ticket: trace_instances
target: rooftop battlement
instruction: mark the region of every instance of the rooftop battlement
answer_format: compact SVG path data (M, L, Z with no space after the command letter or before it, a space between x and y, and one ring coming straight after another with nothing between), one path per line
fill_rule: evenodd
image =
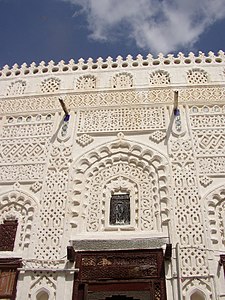
M29 65L23 63L20 67L18 64L14 64L12 67L5 65L0 71L0 78L15 77L19 76L49 74L63 73L67 73L79 71L83 71L87 70L88 72L93 71L114 69L121 70L133 68L140 68L150 66L159 66L161 67L171 65L182 65L186 66L191 65L201 66L213 64L218 64L225 63L225 52L221 50L216 54L210 51L207 55L200 51L196 56L192 51L186 57L181 51L175 57L172 53L165 56L160 52L157 57L153 57L153 55L149 54L144 58L143 56L139 54L134 59L130 54L125 58L119 56L114 60L110 56L105 59L99 57L95 62L91 57L85 61L82 57L76 62L72 59L67 63L62 60L60 62L56 63L52 60L47 63L42 60L38 65L34 62Z

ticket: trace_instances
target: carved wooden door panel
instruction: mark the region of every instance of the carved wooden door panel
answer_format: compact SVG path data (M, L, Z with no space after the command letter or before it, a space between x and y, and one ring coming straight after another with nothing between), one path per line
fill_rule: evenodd
M116 300L120 299L125 300L166 300L166 294L164 268L163 253L161 249L155 250L111 251L87 252L80 252L76 253L76 267L80 270L74 281L74 289L73 300Z
M1 258L0 261L0 299L7 299L14 300L16 296L16 287L18 275L18 268L21 267L21 260L17 258Z

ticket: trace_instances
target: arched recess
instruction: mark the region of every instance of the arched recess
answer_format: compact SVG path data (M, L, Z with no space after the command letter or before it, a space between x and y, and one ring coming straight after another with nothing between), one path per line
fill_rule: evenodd
M225 209L225 185L221 185L223 186L218 187L206 195L204 202L208 206L206 207L208 224L210 234L210 238L213 245L215 249L217 249L224 250L225 244L225 217L224 213Z
M42 290L39 292L38 293L36 297L36 300L49 300L49 294L44 290Z
M51 273L43 274L37 273L32 276L32 282L30 288L29 296L28 299L33 300L52 300L56 299L56 282L57 278L56 274ZM39 298L37 297L46 297L44 298Z
M212 298L211 284L210 283L207 279L190 279L185 282L183 286L183 300L211 300Z
M17 190L14 190L0 195L0 223L3 223L4 220L18 220L18 225L14 247L14 251L20 250L24 250L28 248L30 243L31 231L33 223L34 213L38 214L37 213L38 206L36 200L31 196L25 192Z
M200 291L198 291L200 290L196 291L191 295L190 300L205 300L206 299L204 294Z
M109 230L109 203L111 195L115 192L124 192L130 194L131 206L133 213L133 219L129 228L121 227L120 230L153 231L157 232L162 231L167 233L167 226L169 219L169 200L170 180L168 163L166 158L160 153L154 149L149 148L144 145L120 138L114 142L102 145L85 154L73 163L71 175L72 181L71 197L72 201L72 216L71 225L77 228L78 232L93 232ZM111 230L119 230L116 226L110 229Z

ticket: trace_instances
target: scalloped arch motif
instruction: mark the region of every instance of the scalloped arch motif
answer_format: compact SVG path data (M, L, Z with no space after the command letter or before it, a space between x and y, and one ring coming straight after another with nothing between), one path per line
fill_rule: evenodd
M223 249L225 245L225 220L224 216L225 206L225 185L222 186L209 193L207 197L206 196L207 210L208 218L209 222L209 226L211 241L215 248L221 248Z
M170 76L168 72L163 70L157 70L153 72L150 75L150 84L153 85L166 85L170 84Z
M20 95L24 94L26 87L26 81L22 80L16 80L18 81L13 82L9 85L7 89L6 96L9 96Z
M48 78L42 81L41 86L41 92L44 93L50 93L58 91L60 87L61 80L59 78L51 77L52 78Z
M81 231L101 231L105 229L107 225L106 217L110 215L107 209L111 193L115 191L124 190L130 193L133 202L135 213L133 222L134 230L146 231L157 230L161 231L169 220L169 176L168 163L165 157L157 151L136 143L121 139L114 142L103 145L85 154L77 161L73 164L72 175L73 186L71 191L72 205L73 208L71 224L75 227L81 226Z
M187 72L187 79L188 83L193 84L203 84L208 82L209 81L208 74L205 70L199 68L195 68L190 70Z
M31 231L33 220L34 214L37 210L37 204L35 200L30 196L23 192L18 190L16 191L11 191L0 196L0 220L1 224L5 219L17 219L18 221L17 237L16 238L15 248L18 248L22 250L28 247L30 243Z

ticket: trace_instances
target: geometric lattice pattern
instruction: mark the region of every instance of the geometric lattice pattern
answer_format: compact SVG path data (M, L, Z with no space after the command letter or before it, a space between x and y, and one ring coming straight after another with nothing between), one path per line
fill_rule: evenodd
M41 92L44 93L50 93L58 91L60 87L60 79L56 78L49 78L42 81L41 88Z
M61 249L61 240L63 232L64 219L65 213L65 208L67 197L68 166L68 164L71 160L71 147L53 147L50 157L50 161L47 174L45 190L42 199L41 204L40 221L40 226L38 230L38 243L35 249L35 254L37 258L42 259L58 259L59 254Z
M194 150L197 157L197 162L200 175L200 182L202 186L207 186L212 183L212 179L218 176L225 176L225 120L223 110L225 113L225 107L221 105L207 105L201 106L197 105L190 108L190 118L192 130L193 142Z
M93 109L81 111L79 116L78 131L79 133L100 132L126 131L139 130L147 130L157 128L159 127L164 128L165 124L165 109L162 107L148 107L144 108L140 107L134 108L123 108L119 108L105 109Z
M10 84L7 90L6 96L9 96L20 95L24 94L26 86L26 81L21 80L17 80L19 81L16 81Z
M87 134L82 134L84 135L79 136L76 140L77 143L83 147L84 147L93 142L94 138Z
M175 212L176 222L176 231L179 238L181 267L182 276L189 276L208 275L208 265L205 248L204 228L202 222L201 209L198 191L196 168L192 158L193 154L191 141L188 139L181 139L177 140L174 140L171 145L172 169L174 181L173 196L175 201L174 204L176 208Z
M0 132L0 180L30 180L34 181L38 178L43 177L43 171L47 156L49 146L49 142L53 127L53 115L49 114L37 114L31 115L7 116Z
M208 76L207 72L203 71L205 70L197 69L192 69L187 72L187 79L188 83L193 84L200 84L204 83L203 84L208 82Z

